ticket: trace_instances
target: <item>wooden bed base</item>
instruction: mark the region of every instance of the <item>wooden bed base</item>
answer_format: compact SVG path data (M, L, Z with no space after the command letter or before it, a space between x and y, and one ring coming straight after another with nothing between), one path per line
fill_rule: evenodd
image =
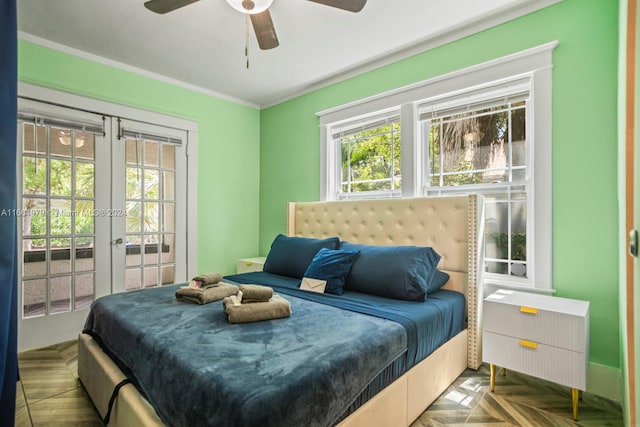
M337 427L372 427L409 426L466 368L467 329L465 329L425 359L379 393L340 423ZM78 372L85 389L90 396L101 417L106 415L110 396L116 385L127 378L114 362L103 352L101 348L89 335L81 334L79 338L78 361ZM165 427L152 406L131 383L121 388L113 406L109 426L124 426Z
M454 337L339 423L339 427L359 427L409 426L467 367L477 369L481 363L480 321L482 296L481 275L483 210L481 197L475 195L446 197L331 202L289 203L287 210L287 234L304 237L320 237L337 236L350 242L377 245L404 245L432 246L443 256L438 268L450 273L451 279L445 287L464 293L467 298L467 328ZM116 385L127 377L90 336L81 333L78 346L78 375L101 417L106 415L110 397ZM151 405L130 383L121 388L112 410L109 426L165 426Z

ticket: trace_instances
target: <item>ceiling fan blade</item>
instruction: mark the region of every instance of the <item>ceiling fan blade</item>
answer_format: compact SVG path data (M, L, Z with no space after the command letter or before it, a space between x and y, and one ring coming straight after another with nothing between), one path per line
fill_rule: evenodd
M149 0L144 3L144 5L147 9L160 14L164 14L172 11L192 3L199 1L200 0Z
M352 12L360 12L365 5L367 0L309 0L311 1L328 6L329 6Z
M265 11L255 14L249 14L260 49L265 50L271 49L279 46L279 43L271 17L269 10L267 8Z

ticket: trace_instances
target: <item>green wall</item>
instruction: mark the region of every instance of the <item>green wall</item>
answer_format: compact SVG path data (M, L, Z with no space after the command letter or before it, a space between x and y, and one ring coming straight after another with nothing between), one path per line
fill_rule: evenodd
M242 257L255 256L258 251L259 197L259 142L260 114L258 110L165 83L45 48L25 41L20 41L18 48L18 74L21 81L99 99L198 121L198 147L197 156L198 178L197 241L198 257L197 264L198 272L218 271L228 274L235 272L235 260Z
M556 40L560 42L553 55L553 284L560 296L583 299L591 301L591 361L619 368L618 265L617 144L617 68L618 2L613 0L564 0L556 5L477 34L282 103L261 111L260 198L260 253L265 255L274 236L285 229L285 202L290 201L311 201L319 198L319 122L314 113L322 110Z

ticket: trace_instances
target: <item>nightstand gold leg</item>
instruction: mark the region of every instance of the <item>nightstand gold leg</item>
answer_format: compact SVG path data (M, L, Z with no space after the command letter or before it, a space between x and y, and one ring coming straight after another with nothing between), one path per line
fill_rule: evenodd
M495 388L495 366L494 364L490 364L490 391L493 392L494 392Z
M506 368L503 367L501 371L501 373L503 377L506 376L507 371Z
M572 393L572 412L573 420L576 421L578 420L578 406L580 391L574 388L573 387L571 391Z

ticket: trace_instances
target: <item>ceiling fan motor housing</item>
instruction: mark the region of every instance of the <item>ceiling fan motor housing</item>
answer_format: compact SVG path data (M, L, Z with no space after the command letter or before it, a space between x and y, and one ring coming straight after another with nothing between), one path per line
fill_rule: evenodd
M249 11L255 8L255 3L251 0L243 0L242 2L242 6L245 10Z

